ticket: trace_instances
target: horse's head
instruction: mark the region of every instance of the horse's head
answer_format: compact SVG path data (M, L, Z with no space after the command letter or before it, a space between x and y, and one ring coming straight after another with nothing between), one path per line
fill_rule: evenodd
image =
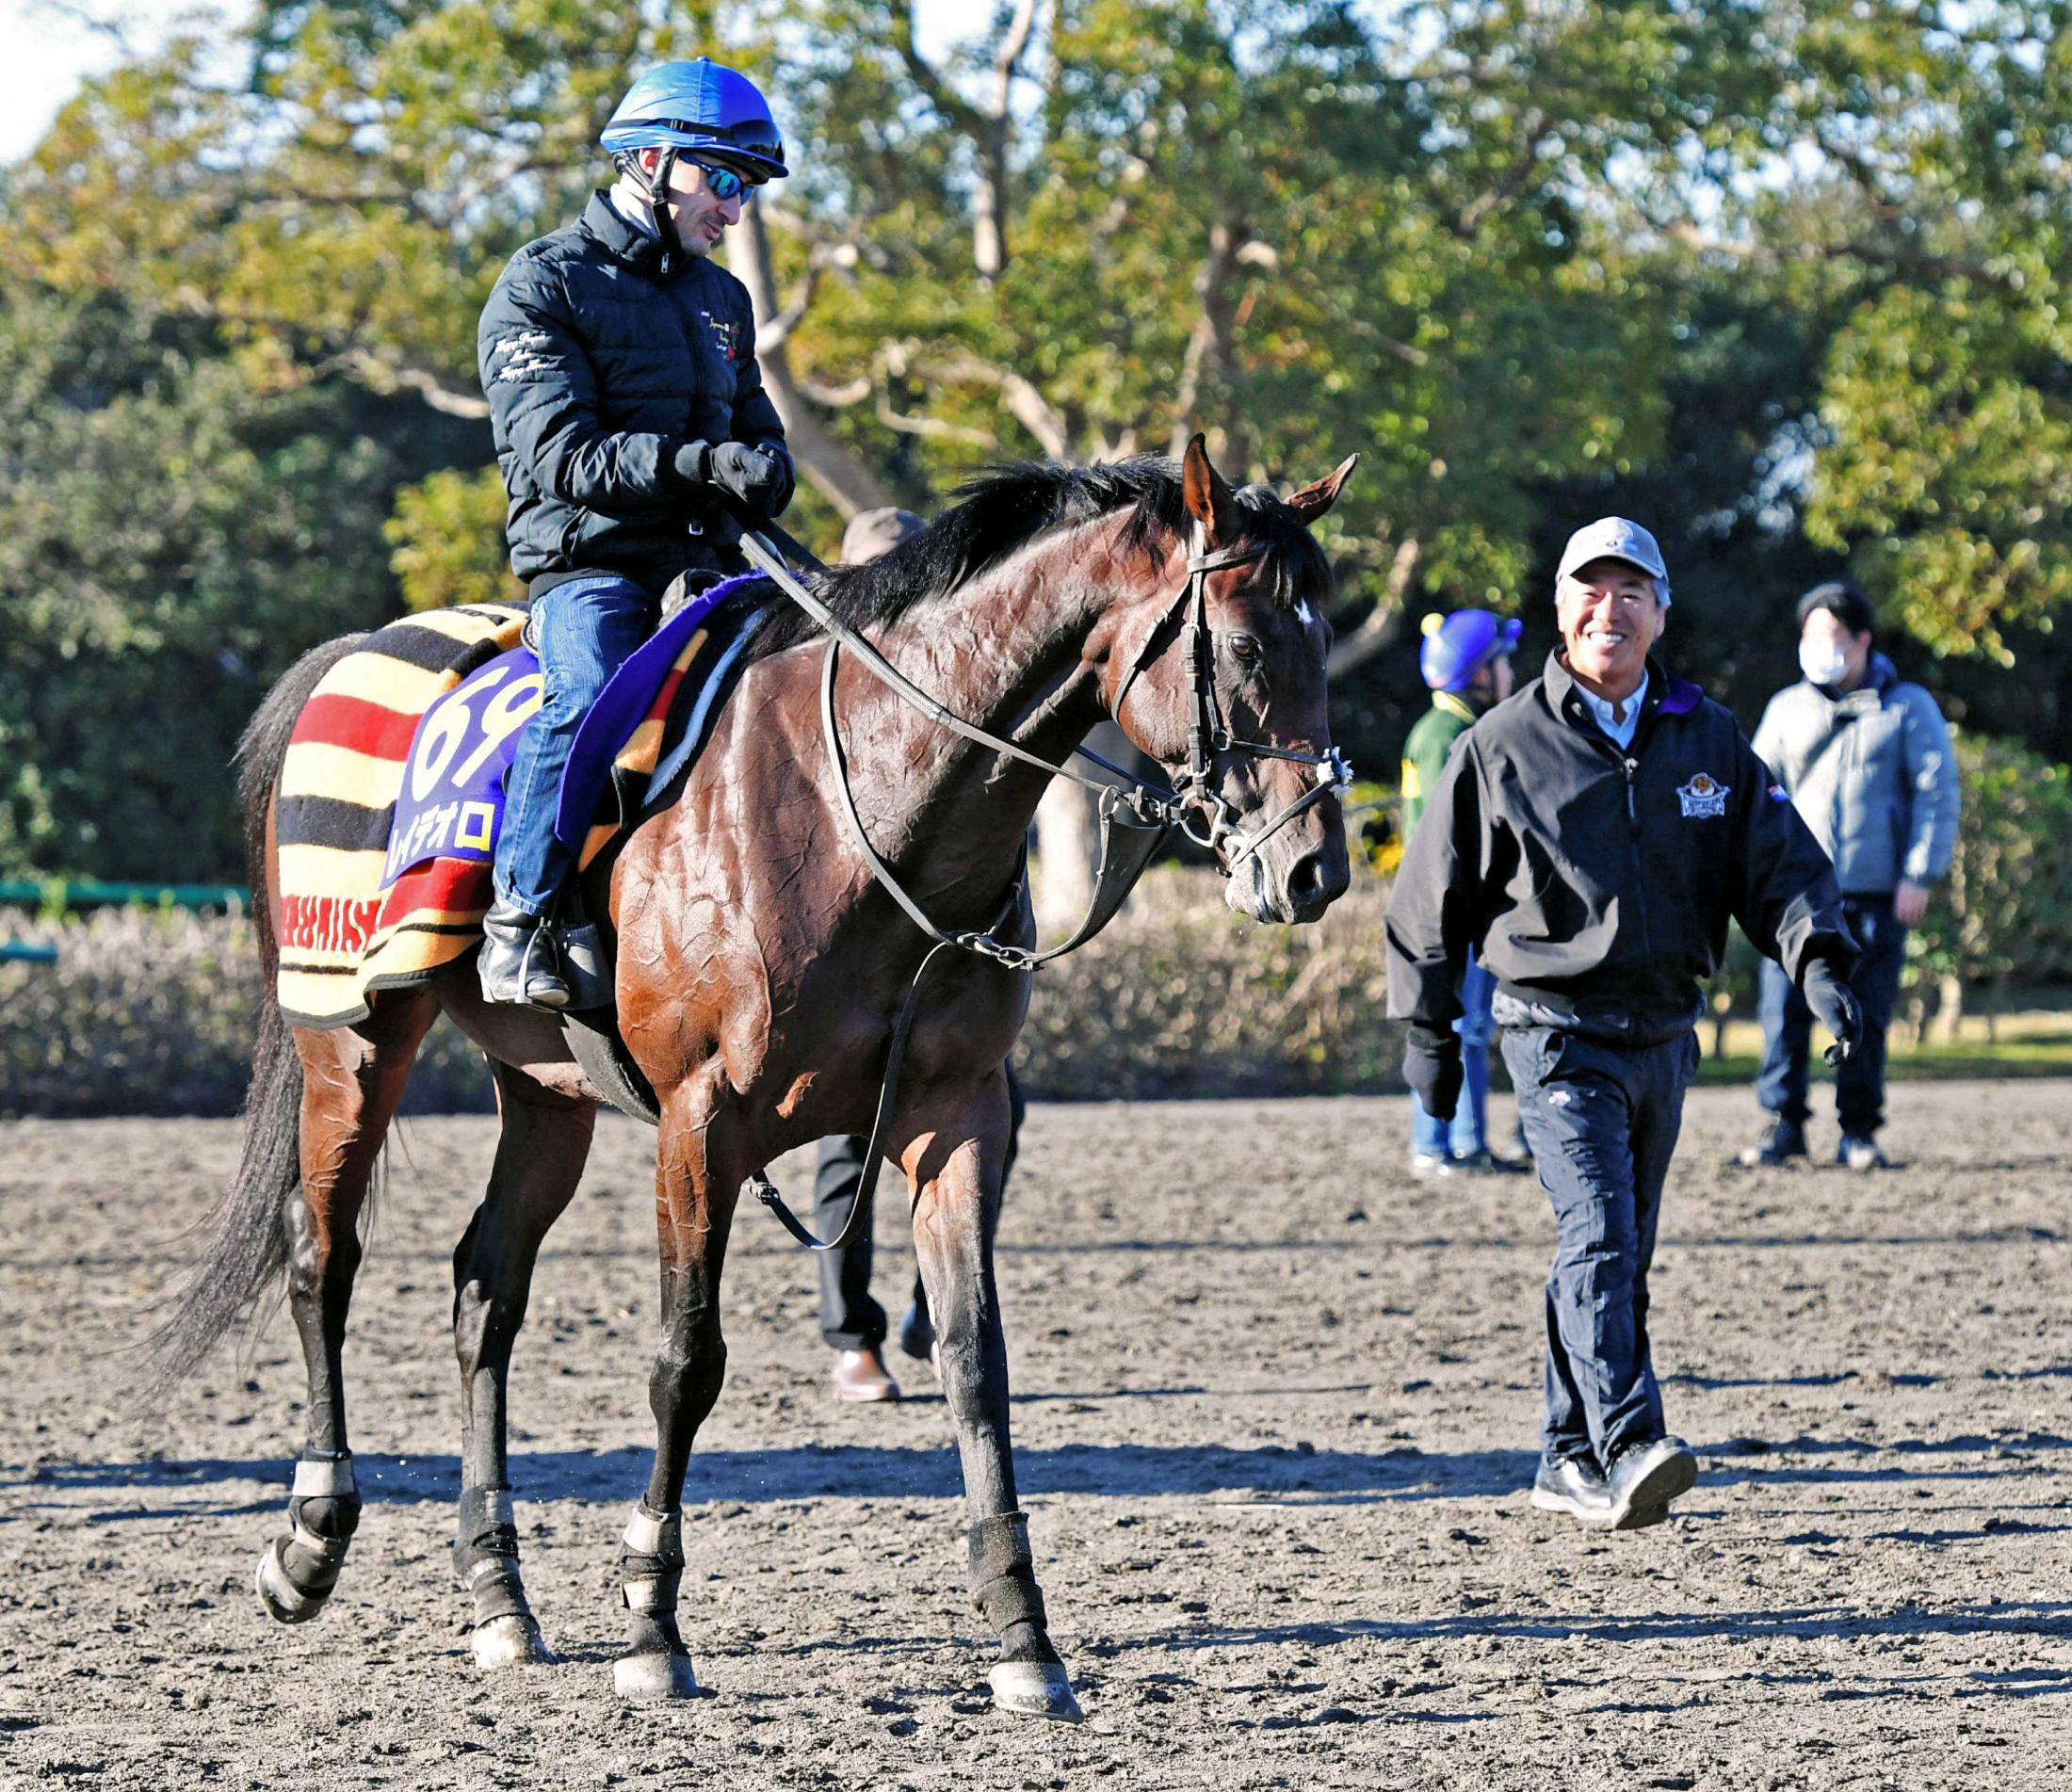
M1339 794L1349 775L1331 744L1326 702L1330 567L1307 527L1332 507L1355 460L1282 501L1261 487L1235 493L1211 464L1199 434L1188 445L1182 467L1183 527L1153 546L1152 563L1130 591L1118 591L1101 686L1109 710L1135 744L1164 766L1192 807L1188 830L1214 851L1230 880L1225 898L1233 909L1263 921L1300 922L1316 919L1349 885L1349 864Z

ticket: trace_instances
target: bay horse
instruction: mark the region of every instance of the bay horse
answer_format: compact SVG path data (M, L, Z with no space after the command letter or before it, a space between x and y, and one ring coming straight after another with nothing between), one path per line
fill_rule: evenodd
M895 1015L931 942L896 903L848 829L859 820L884 864L943 927L985 928L1021 878L1027 832L1048 773L940 725L845 654L832 686L840 752L822 735L818 688L832 642L810 617L781 605L756 624L737 684L701 755L585 890L615 937L617 1011L625 1046L656 1091L662 1338L650 1380L656 1454L619 1558L629 1644L613 1670L623 1698L688 1697L698 1686L677 1619L687 1459L723 1380L720 1276L738 1192L787 1149L870 1124ZM1180 464L1142 458L1093 468L1013 467L979 480L933 526L874 563L829 572L817 588L825 609L955 715L1055 761L1111 710L1134 744L1192 785L1230 879L1229 906L1265 922L1313 920L1346 888L1350 870L1327 728L1325 673L1331 571L1308 526L1332 506L1352 462L1282 502L1264 487L1230 490L1195 437ZM521 1583L506 1445L508 1369L540 1243L577 1189L601 1098L549 1014L483 1003L470 959L418 987L380 992L361 1023L321 1030L289 1024L273 1003L274 795L289 733L313 686L359 638L315 649L275 686L245 735L240 783L267 988L240 1166L213 1214L207 1250L157 1341L161 1381L181 1376L283 1274L308 1375L307 1433L288 1505L289 1529L261 1556L259 1597L276 1620L314 1618L333 1588L361 1511L347 1435L341 1355L370 1180L419 1042L443 1010L488 1055L502 1129L487 1190L454 1254L454 1331L463 1397L462 1490L453 1559L473 1602L472 1653L483 1668L551 1659ZM998 1705L1036 1716L1076 1718L1073 1685L1048 1635L1009 1445L1009 1371L992 1256L1010 1119L1004 1065L1029 1001L1028 971L996 958L953 953L912 1025L884 1157L903 1170L966 1490L971 1591L1001 1642L990 1677Z

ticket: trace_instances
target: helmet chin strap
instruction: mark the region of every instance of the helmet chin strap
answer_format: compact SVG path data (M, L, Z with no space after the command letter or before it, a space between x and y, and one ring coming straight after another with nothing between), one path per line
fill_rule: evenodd
M678 152L674 146L662 146L658 152L658 159L652 176L643 170L637 152L626 154L621 166L644 191L655 216L665 263L676 247L671 212L672 204L671 180Z

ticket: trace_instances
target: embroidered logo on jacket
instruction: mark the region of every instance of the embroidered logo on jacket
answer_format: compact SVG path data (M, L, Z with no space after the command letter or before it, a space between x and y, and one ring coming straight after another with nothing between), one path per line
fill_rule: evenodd
M710 329L718 345L729 363L738 361L741 336L741 324L737 320L715 317L709 311L701 310L701 314Z
M1724 818L1726 799L1730 792L1729 788L1701 771L1677 791L1683 815L1687 818Z

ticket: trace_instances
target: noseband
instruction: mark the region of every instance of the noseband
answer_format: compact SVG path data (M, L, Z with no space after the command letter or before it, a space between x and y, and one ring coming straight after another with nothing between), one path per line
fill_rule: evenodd
M1268 550L1255 545L1190 554L1187 581L1144 639L1109 708L1120 727L1123 706L1139 676L1157 659L1170 624L1185 620L1184 661L1190 700L1187 770L1172 797L1171 817L1188 837L1214 853L1225 877L1302 814L1327 796L1343 792L1352 783L1352 769L1335 746L1319 754L1232 735L1214 687L1212 635L1206 618L1206 587L1211 573L1260 560ZM1248 835L1239 830L1238 815L1213 785L1217 760L1238 753L1293 762L1315 768L1311 788L1278 812L1262 829ZM1197 814L1206 818L1199 833L1191 824Z

